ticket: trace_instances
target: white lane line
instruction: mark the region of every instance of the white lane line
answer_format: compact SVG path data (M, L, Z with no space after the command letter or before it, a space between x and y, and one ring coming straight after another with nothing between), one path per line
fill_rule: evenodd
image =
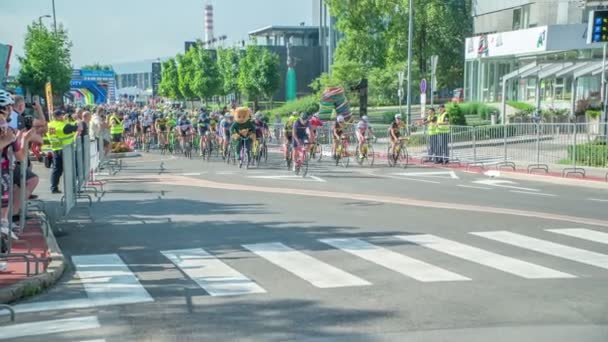
M576 276L524 261L491 252L479 248L431 235L423 234L421 235L402 235L396 236L397 238L423 246L427 248L466 260L529 279L573 278L576 278Z
M458 184L457 186L459 187L466 188L482 190L490 190L493 188L477 186L466 185Z
M307 182L326 182L326 181L316 176L304 177L303 177L296 175L260 175L258 176L247 176L247 178L258 179L263 179L284 180L291 181L291 180Z
M97 306L147 302L153 302L153 299L130 270L116 254L107 254L103 255L89 255L73 256L72 259L76 269L76 272L87 293L88 298Z
M530 195L540 196L551 197L555 197L558 195L552 194L543 193L537 192L521 191L515 190L510 190L510 192L515 193Z
M80 309L87 308L91 308L97 305L88 298L84 298L82 299L74 299L66 300L48 301L38 302L19 304L14 307L17 314L18 313L26 313L47 311ZM0 312L1 316L4 312Z
M424 262L363 241L355 238L340 238L336 239L324 239L318 240L324 243L364 259L382 266L386 268L417 280L424 282L459 281L466 281L471 279L438 267Z
M104 339L95 339L93 340L84 340L79 342L106 342L106 340Z
M311 176L309 177L319 182L321 182L325 183L327 181L319 177L315 176Z
M504 180L489 179L485 179L483 180L474 181L473 183L484 185L489 185L489 186L505 188L519 190L523 191L538 192L539 190L537 189L521 187L515 186L509 184L518 184L512 181Z
M570 260L581 263L603 268L608 270L608 255L568 246L555 243L510 232L506 231L493 231L491 232L474 232L470 234L479 236L507 244L549 255Z
M387 175L385 174L373 174L376 176L386 178L402 180L416 181L419 182L434 184L441 184L441 182L435 181L426 180L413 178L409 178L404 176L398 176L398 174Z
M31 336L37 336L57 333L91 329L97 329L101 327L96 316L85 316L75 318L54 320L17 324L0 327L0 340L5 340Z
M602 202L608 202L608 199L601 199L591 198L586 199L589 201Z
M212 296L224 296L241 295L259 293L265 293L266 291L256 283L207 252L202 249L198 248L196 249L186 249L180 250L160 251L166 257L182 271Z
M594 230L579 228L573 228L569 229L547 229L547 231L568 236L574 237L590 241L606 244L608 244L608 233L598 231Z
M314 258L308 255L295 250L280 243L263 243L257 244L242 245L243 247L274 264L320 288L330 288L352 286L359 286L372 285L367 281Z
M200 176L204 173L202 172L197 172L199 173L193 172L195 173L183 173L182 176Z
M397 175L407 177L423 177L440 178L447 179L445 178L454 179L459 179L455 172L451 170L446 170L448 171L441 171L419 172L410 172L398 173L394 173L394 175Z

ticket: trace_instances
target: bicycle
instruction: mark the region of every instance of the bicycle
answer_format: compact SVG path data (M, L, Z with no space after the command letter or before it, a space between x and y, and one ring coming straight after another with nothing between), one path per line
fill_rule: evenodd
M258 148L256 162L258 167L263 159L264 163L265 164L266 164L268 159L268 149L266 141L266 138L262 138L260 143L258 143Z
M389 143L387 154L387 158L389 166L392 167L396 166L398 164L402 164L404 168L408 165L409 156L405 142L409 139L405 137L401 137L403 138L399 138L399 143L395 147L395 151L393 151L393 145Z
M238 136L240 137L238 138L242 140L242 145L239 156L240 156L239 167L240 168L242 168L244 163L246 165L246 169L249 169L251 162L251 148L247 149L247 141L250 140L250 137L246 137Z
M309 147L310 143L304 143L301 149L301 160L296 160L295 163L296 163L294 171L295 174L298 175L301 173L301 176L304 177L307 175L309 163L310 155L309 157L309 152L310 148Z
M321 143L320 145L316 139L313 143L309 144L310 146L309 150L310 156L310 158L318 161L319 163L322 159L323 154Z
M341 138L341 142L337 145L335 159L336 166L341 165L345 168L347 168L349 164L350 159L348 151L348 138L345 134Z
M363 165L365 161L369 162L370 166L373 166L375 158L375 154L374 152L373 145L370 143L368 138L366 136L365 141L355 155L357 156L357 161L359 165Z
M189 159L192 159L192 153L193 147L192 138L192 134L188 134L184 137L183 142L183 152L185 157Z
M292 143L288 143L287 146L287 158L286 160L287 168L290 172L292 166L293 158L293 148Z

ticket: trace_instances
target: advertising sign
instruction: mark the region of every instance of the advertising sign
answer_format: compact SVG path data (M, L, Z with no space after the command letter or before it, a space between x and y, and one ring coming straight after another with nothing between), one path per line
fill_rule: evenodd
M588 28L587 41L588 44L595 43L608 42L608 10L593 10L595 11L590 11L589 16Z
M51 116L54 110L53 107L53 101L52 86L50 81L45 84L45 97L47 105L49 116Z

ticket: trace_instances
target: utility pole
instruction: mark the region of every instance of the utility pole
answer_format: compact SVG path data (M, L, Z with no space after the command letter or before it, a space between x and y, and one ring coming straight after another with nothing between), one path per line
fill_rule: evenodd
M56 39L57 37L57 22L56 17L55 4L55 0L52 0L52 4L53 18L54 32Z
M408 40L408 52L407 75L407 85L408 89L407 96L407 112L408 116L407 119L407 124L410 125L412 121L411 103L412 101L412 82L411 78L412 60L412 52L413 30L413 0L409 0L409 17Z

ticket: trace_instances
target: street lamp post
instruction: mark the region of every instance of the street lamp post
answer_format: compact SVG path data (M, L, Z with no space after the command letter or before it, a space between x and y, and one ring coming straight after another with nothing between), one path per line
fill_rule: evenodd
M411 124L412 115L411 111L412 91L411 73L412 65L412 51L413 29L413 0L409 0L409 11L408 16L409 14L408 37L408 51L407 74L407 109L408 119L407 121L408 125Z
M53 17L54 33L56 37L57 35L57 24L56 17L55 4L55 0L52 0L52 5Z
M39 16L38 19L40 26L42 26L42 19L45 18L51 18L51 15L42 15L44 16Z

